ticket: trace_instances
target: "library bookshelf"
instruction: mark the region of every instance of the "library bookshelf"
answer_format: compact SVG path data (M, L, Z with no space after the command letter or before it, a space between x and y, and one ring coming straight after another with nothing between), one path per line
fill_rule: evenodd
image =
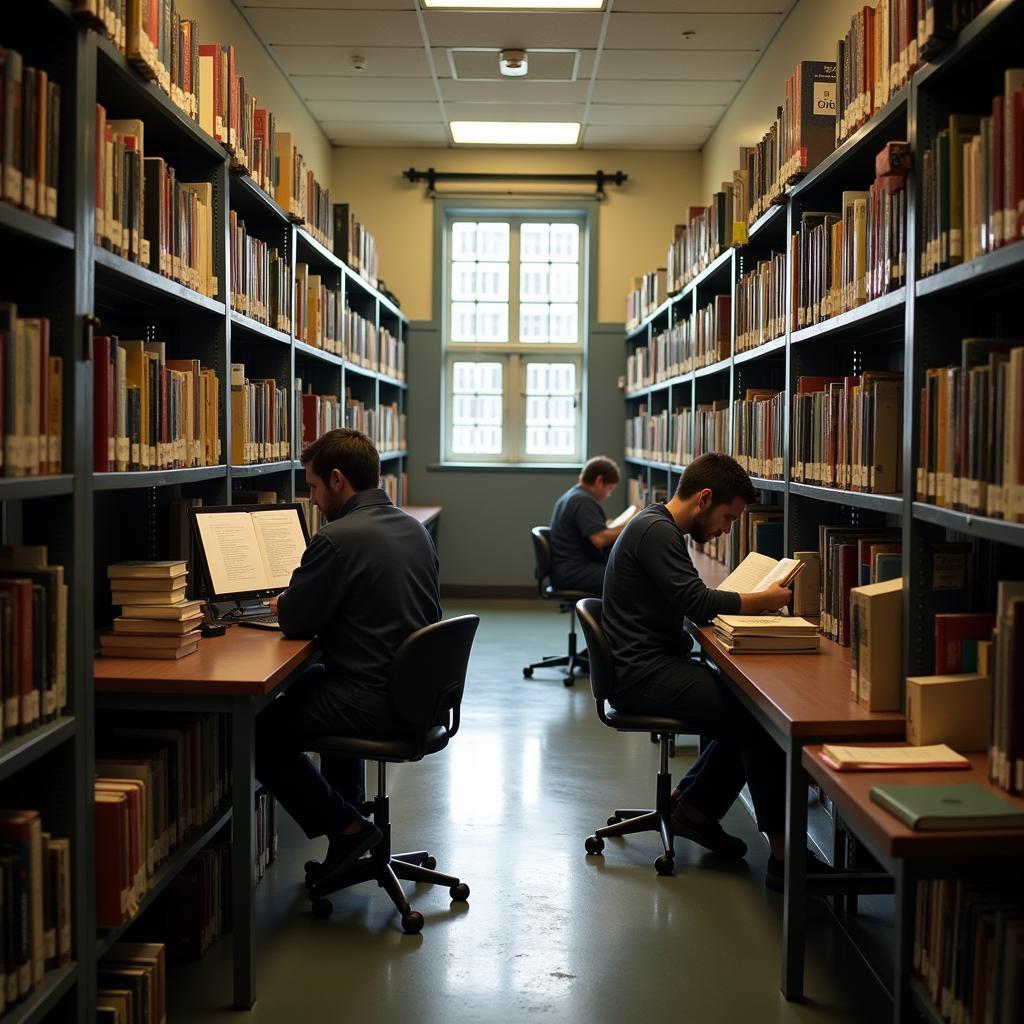
M294 381L339 401L343 425L347 392L371 414L386 406L401 417L406 408L406 381L302 341L293 330L278 330L231 307L229 215L234 210L252 235L277 248L293 283L297 261L316 267L326 285L340 294L339 305L403 344L408 340L408 321L394 302L316 240L248 177L232 169L227 151L131 66L109 41L74 18L69 0L34 0L4 15L1 44L21 52L26 65L45 69L61 89L57 217L50 221L0 201L0 237L4 249L1 301L17 303L18 315L49 318L49 352L63 359L61 473L0 478L3 544L47 546L51 565L64 565L69 590L67 679L69 704L62 715L29 732L0 740L0 807L39 809L46 830L72 840L72 963L46 973L43 986L7 1010L3 1019L22 1023L95 1020L98 960L111 940L95 928L93 786L96 752L93 668L97 630L108 626L112 615L105 566L114 560L168 558L175 506L199 498L206 504L229 504L238 490L270 490L286 501L305 490ZM165 342L168 357L201 360L220 381L218 419L222 455L217 464L136 471L94 472L93 339L100 335ZM95 105L102 104L110 117L143 120L147 155L162 156L188 180L210 183L213 200L213 270L219 286L211 297L101 247L95 242ZM247 373L276 381L286 396L288 452L283 458L232 465L231 363L245 363ZM397 432L383 456L383 473L394 475L401 504L407 451ZM202 832L203 840L229 827L230 812L219 811ZM188 859L178 855L161 870L160 884L165 886Z

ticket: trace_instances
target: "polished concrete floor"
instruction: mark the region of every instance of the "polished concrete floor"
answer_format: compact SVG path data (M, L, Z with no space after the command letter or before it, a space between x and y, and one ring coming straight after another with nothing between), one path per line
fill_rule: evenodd
M480 622L463 709L463 728L447 750L420 763L391 769L390 782L396 849L430 849L441 869L460 875L473 889L468 905L450 903L446 889L409 888L412 903L427 919L422 935L405 936L385 892L367 884L336 895L331 920L313 920L301 884L303 860L321 853L322 841L309 843L282 814L279 860L259 887L257 1003L250 1016L229 1011L231 940L220 940L201 963L173 970L169 982L169 1009L175 1018L199 1022L255 1021L446 1022L600 1022L682 1020L703 1024L742 1022L878 1022L891 1016L890 1005L823 908L811 900L806 1002L790 1005L779 993L781 902L762 885L766 848L742 806L733 807L725 823L752 847L745 862L724 864L678 839L675 877L657 878L652 864L660 848L654 834L608 842L603 859L584 856L583 840L615 806L650 806L657 753L647 736L619 735L598 722L586 679L567 691L555 671L522 680L523 662L563 649L566 618L534 602L476 602ZM690 756L680 750L673 771L684 770ZM471 609L448 605L446 615Z

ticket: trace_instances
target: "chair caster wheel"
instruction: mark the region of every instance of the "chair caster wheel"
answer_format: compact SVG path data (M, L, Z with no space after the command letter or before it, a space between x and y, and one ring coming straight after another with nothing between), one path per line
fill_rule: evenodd
M460 883L450 888L450 898L454 901L467 901L470 894L470 887L465 883Z
M417 934L422 930L424 922L423 916L418 912L411 910L403 915L401 920L403 931L407 934Z
M585 844L586 851L588 855L597 855L601 854L604 848L604 840L596 835L592 835L586 839Z
M607 826L613 826L621 822L622 820L621 818L615 815L607 817Z
M437 865L436 857L430 856L426 856L421 863L423 867L429 870L435 870Z
M316 919L325 919L330 917L333 912L333 905L330 899L323 897L317 897L312 904L312 916Z
M533 669L530 667L524 667L522 671L523 677L529 679L533 677Z
M661 854L655 861L655 866L657 874L661 876L668 876L673 874L674 868L674 863L673 859Z
M574 686L575 679L571 673L563 676L563 685L566 687L570 687Z

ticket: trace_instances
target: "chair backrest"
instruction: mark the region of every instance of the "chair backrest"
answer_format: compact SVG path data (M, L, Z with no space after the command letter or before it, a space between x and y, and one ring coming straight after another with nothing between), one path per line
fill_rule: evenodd
M463 615L423 627L408 637L399 648L391 665L388 682L390 699L394 710L401 718L423 732L436 725L448 725L451 736L457 731L461 703L472 645L479 622L477 615Z
M586 642L589 659L591 688L603 721L604 719L604 703L612 693L616 676L613 658L602 627L602 600L598 598L584 598L577 602L575 608Z
M545 526L539 526L531 528L531 535L533 543L535 559L535 575L538 587L538 593L542 595L550 579L552 563L552 554L550 540L550 528Z

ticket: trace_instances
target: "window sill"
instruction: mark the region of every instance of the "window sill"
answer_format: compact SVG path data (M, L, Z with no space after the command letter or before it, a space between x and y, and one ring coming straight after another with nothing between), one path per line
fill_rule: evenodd
M432 472L463 471L479 472L484 471L499 471L503 472L520 471L533 472L542 471L562 473L579 473L581 462L567 463L513 463L491 462L451 462L432 463L425 468Z

